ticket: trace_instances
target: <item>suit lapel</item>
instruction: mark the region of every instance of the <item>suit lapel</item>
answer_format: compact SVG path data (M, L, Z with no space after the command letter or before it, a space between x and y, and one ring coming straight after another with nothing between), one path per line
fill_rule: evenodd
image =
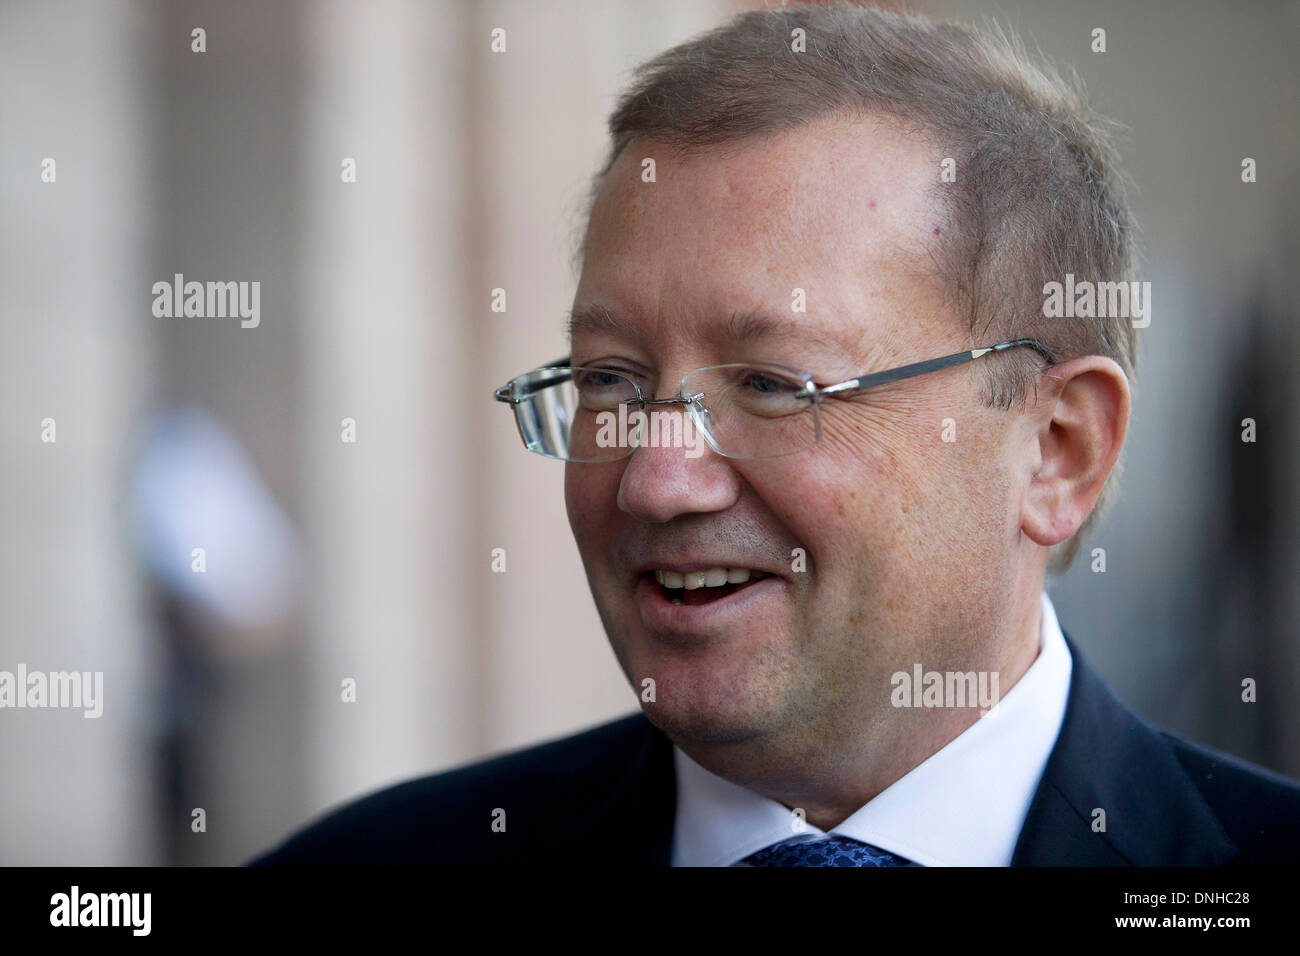
M569 798L580 805L568 807L559 815L570 819L559 835L566 844L565 856L637 867L670 865L676 805L676 782L671 741L640 713L621 721L618 730L620 741L614 752L628 755L607 779L581 786L583 791Z
M1012 865L1135 866L1219 866L1238 855L1238 851L1161 735L1117 700L1067 637L1073 663L1069 700L1062 728L1030 807L1012 859ZM1093 831L1097 810L1105 811L1105 830Z
M1073 663L1069 699L1063 725L1027 814L1012 860L1012 865L1121 866L1219 866L1234 859L1239 852L1161 735L1117 700L1067 637ZM594 859L615 860L630 866L670 866L676 803L676 782L671 741L642 715L630 716L619 728L628 757L608 783L583 796L598 799L567 832ZM1094 813L1105 810L1105 831L1094 832Z

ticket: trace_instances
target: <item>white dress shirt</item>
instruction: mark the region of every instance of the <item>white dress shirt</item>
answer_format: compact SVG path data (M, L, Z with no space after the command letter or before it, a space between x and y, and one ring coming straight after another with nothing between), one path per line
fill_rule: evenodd
M1043 594L1039 654L1019 681L1005 693L989 716L976 720L968 729L875 797L830 832L862 841L927 866L1009 866L1025 816L1063 722L1073 664L1051 601ZM674 746L677 798L672 853L673 866L732 866L758 850L794 836L792 813L785 806L711 773ZM827 834L807 823L799 838L813 839Z

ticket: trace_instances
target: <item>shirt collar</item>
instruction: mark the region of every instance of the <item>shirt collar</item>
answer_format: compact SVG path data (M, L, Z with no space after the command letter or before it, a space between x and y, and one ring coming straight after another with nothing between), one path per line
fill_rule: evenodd
M884 849L924 865L1009 866L1027 811L1063 722L1073 664L1051 601L1043 593L1039 653L1024 675L986 716L890 786L831 831ZM674 866L728 866L765 847L801 834L811 839L826 833L808 823L801 832L787 807L718 776L700 766L674 745L677 793L672 860Z

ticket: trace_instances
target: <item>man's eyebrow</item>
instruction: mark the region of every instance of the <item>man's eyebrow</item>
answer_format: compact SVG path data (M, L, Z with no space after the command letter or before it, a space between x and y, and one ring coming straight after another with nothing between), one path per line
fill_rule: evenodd
M823 358L840 358L854 353L859 344L860 330L854 329L843 338L819 325L791 321L757 308L734 312L722 326L721 337L726 342L773 343L777 349L801 348L800 355L808 354L802 350L810 349ZM777 353L773 358L779 361L783 357Z
M774 341L784 344L810 344L832 352L843 352L845 345L820 330L777 318L758 308L735 310L722 325L716 337L725 342L747 342ZM565 331L571 340L575 333L603 334L624 338L633 338L639 330L636 325L599 303L576 306L569 313Z
M842 347L821 332L786 320L779 319L764 312L760 308L733 312L724 324L721 335L727 340L741 342L768 340L776 340L784 342L808 342L825 347Z
M598 304L579 305L570 310L565 326L565 334L571 340L576 333L582 332L592 334L604 333L616 337L630 337L633 331L633 326L613 313L608 307Z

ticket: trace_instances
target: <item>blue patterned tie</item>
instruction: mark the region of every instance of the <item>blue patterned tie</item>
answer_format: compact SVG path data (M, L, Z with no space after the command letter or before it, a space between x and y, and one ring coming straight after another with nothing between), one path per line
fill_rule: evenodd
M889 852L854 839L834 835L820 839L774 844L745 858L742 862L753 866L786 867L804 866L813 867L887 867L920 865Z

